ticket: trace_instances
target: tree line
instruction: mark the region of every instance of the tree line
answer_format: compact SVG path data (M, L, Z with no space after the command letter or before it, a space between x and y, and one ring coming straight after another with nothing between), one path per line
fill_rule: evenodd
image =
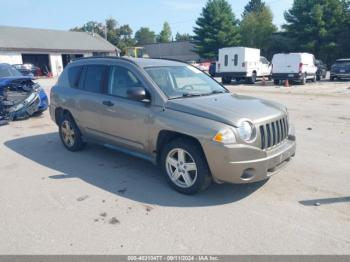
M137 31L133 37L133 31L128 24L123 25L119 25L117 21L113 18L107 18L104 23L94 21L90 21L84 24L83 26L70 29L72 31L88 32L97 34L106 39L111 43L119 48L124 51L126 47L129 47L142 45L156 43L165 43L173 41L185 41L192 40L192 36L186 34L176 33L175 39L173 39L172 34L171 28L168 22L164 22L162 30L157 34L148 27L142 27Z
M277 27L273 23L273 15L271 10L265 2L261 0L250 0L244 9L241 19L237 19L229 3L225 0L208 0L200 16L196 21L194 41L196 46L196 52L202 57L215 59L219 48L230 46L243 46L260 48L265 56L271 58L273 54L281 52L308 52L313 53L316 57L325 61L328 65L334 62L335 59L342 57L350 57L350 0L294 0L292 7L284 13L285 22L282 26L282 30L278 31Z
M243 46L259 48L266 57L271 58L274 53L285 52L311 52L318 58L323 60L329 65L336 59L342 57L350 57L350 0L294 0L291 8L284 13L285 22L280 31L273 23L273 15L269 6L262 0L250 0L246 6L240 18L236 16L227 0L208 0L202 10L193 29L193 35L177 33L174 40L169 23L165 22L162 31L157 34L147 27L141 27L133 37L133 32L129 25L119 25L114 18L106 19L105 24L91 21L82 26L70 29L76 31L83 31L94 32L104 37L122 50L130 46L141 45L159 42L163 43L173 41L189 40L194 42L195 47L194 51L206 59L216 59L220 48L231 46Z

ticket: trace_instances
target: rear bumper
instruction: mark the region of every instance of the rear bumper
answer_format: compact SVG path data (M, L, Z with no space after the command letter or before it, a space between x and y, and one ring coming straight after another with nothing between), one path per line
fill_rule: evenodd
M244 78L249 77L248 72L222 72L220 73L216 73L215 76L218 77L225 77L240 78Z
M214 143L214 142L209 145L203 146L214 180L218 182L225 182L237 184L245 184L265 180L272 176L280 171L282 167L294 157L296 152L296 144L294 136L290 136L287 140L278 146L268 151L262 150L255 147L244 145L237 145L225 146Z
M300 81L302 77L303 76L299 73L273 73L272 76L273 79L276 80L291 80Z
M343 73L331 72L330 75L331 77L344 78L350 78L350 73Z

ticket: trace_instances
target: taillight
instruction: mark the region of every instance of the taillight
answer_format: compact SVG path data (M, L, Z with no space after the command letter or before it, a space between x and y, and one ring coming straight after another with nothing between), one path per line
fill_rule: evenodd
M299 66L299 72L302 72L303 70L303 63L300 63Z

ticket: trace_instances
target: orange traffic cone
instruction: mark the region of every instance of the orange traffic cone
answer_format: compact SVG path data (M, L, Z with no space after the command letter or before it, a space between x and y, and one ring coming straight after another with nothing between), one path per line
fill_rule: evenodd
M287 80L285 80L284 85L285 87L289 87L289 81Z

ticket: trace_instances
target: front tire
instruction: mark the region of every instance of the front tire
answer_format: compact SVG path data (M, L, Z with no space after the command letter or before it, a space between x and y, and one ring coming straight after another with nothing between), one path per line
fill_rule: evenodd
M211 183L211 174L204 154L200 146L192 140L185 138L181 138L174 140L167 144L162 151L161 156L161 161L162 169L170 186L180 193L187 194L195 194L208 188Z
M62 142L66 149L73 152L79 151L83 149L85 145L85 143L83 142L81 133L75 122L71 116L66 114L62 118L59 125L59 134Z
M301 85L305 85L307 81L307 78L306 73L305 73L302 78L300 83Z

